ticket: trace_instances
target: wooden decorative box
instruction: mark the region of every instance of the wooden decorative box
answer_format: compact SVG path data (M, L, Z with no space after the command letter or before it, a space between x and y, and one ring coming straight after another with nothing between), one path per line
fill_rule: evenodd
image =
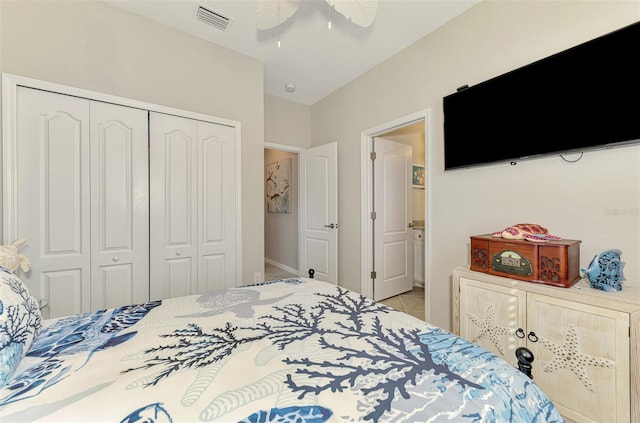
M494 237L489 234L471 236L471 270L527 281L562 287L570 287L580 279L579 266L581 240L564 240L541 242L535 242L523 240L512 240Z

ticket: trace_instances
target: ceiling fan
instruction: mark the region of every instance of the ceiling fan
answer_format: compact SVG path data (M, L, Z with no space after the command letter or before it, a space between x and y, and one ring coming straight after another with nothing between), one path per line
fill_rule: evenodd
M257 11L257 28L260 30L266 30L274 28L284 23L295 14L302 0L260 0ZM363 27L369 27L373 22L377 13L378 0L326 0L326 3L336 11L352 22Z

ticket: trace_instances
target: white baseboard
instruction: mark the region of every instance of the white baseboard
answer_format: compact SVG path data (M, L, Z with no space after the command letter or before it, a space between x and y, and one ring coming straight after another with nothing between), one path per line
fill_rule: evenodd
M272 265L280 269L296 275L300 275L298 270L283 264L267 258L265 257L264 262Z

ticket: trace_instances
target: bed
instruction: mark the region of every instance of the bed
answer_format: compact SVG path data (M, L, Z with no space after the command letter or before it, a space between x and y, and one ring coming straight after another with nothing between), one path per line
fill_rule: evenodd
M26 340L22 354L0 390L0 420L4 422L151 422L329 422L369 421L374 422L474 422L483 421L546 422L563 421L554 406L529 378L496 356L448 332L335 285L306 278L286 279L250 286L109 309L39 322L33 301L18 278L0 269L3 309L0 315L3 351L11 347L17 325L5 316L18 316L14 307L21 302L26 311L19 322L31 328L32 340ZM5 298L8 291L15 293L13 304Z

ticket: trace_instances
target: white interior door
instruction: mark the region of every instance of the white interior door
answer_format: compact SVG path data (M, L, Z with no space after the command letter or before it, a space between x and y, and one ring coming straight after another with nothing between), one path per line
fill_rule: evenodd
M337 159L337 143L334 142L302 151L299 156L299 182L300 186L299 195L299 267L302 276L308 276L308 269L314 269L314 278L337 284L338 280L338 222Z
M198 207L198 293L237 286L239 282L236 277L236 210L235 197L237 186L235 163L235 128L206 122L198 121L197 126L198 152L198 180L199 184Z
M7 106L2 118L6 137L3 141L3 230L5 244L24 237L27 241L20 251L31 260L31 272L19 274L36 297L49 303L42 311L45 319L108 307L199 292L239 284L241 272L240 199L238 189L240 132L236 122L226 121L218 124L156 113L149 117L146 104L123 99L124 106L113 105L114 97L28 79L24 87L13 78L3 78L7 83L2 97ZM150 119L154 124L153 142L149 145ZM151 287L149 273L154 275Z
M374 163L374 209L376 216L374 223L374 270L376 274L374 282L374 300L381 300L411 290L413 285L413 266L412 231L410 227L412 208L411 182L412 150L411 146L379 138L374 138L374 149L376 156Z
M198 193L197 178L197 121L166 114L152 112L149 119L150 127L150 227L154 229L150 231L150 299L155 300L197 293L197 197Z
M90 310L90 190L89 158L89 100L21 87L17 87L17 132L14 158L5 157L5 162L15 159L15 186L9 189L16 201L15 222L9 224L14 227L15 238L25 238L28 242L21 248L21 252L31 260L31 272L19 274L35 296L48 301L50 305L42 310L45 318L62 316Z
M236 227L237 223L236 198L237 193L235 128L192 119L152 112L150 118L150 248L151 300L201 293L212 290L238 286L239 281L236 274Z
M21 252L29 258L32 264L30 272L21 276L37 297L46 300L49 305L42 310L45 317L55 317L126 304L148 301L149 286L148 269L148 124L146 111L41 90L19 87L17 91L17 129L15 154L16 184L7 191L17 202L15 237L27 239L27 243Z
M90 126L91 184L91 306L93 310L149 301L149 248L148 157L148 111L95 101L90 101L91 122Z

